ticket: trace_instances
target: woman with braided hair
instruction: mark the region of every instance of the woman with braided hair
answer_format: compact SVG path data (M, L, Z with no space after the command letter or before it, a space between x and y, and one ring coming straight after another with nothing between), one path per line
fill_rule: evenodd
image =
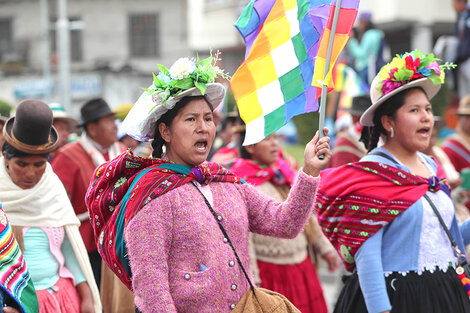
M412 313L470 312L469 291L469 280L461 270L461 264L467 257L461 253L470 241L470 221L458 225L449 189L442 177L437 177L437 164L433 159L420 152L428 146L434 122L430 100L438 91L444 80L444 69L450 66L439 66L433 54L425 55L417 50L396 57L383 67L372 83L370 95L373 104L362 115L360 121L364 127L361 138L369 152L361 161L322 172L322 184L319 189L317 199L318 220L325 233L340 254L345 268L354 273L346 279L334 312L339 313L354 313L363 312L376 313L389 312Z
M316 177L331 155L328 136L318 140L318 133L305 149L304 165L292 187L289 197L283 202L274 201L218 164L205 162L216 134L212 111L224 100L225 88L213 80L221 73L211 58L200 61L185 58L177 61L169 70L159 64L160 73L150 88L143 93L123 122L128 134L141 140L153 139L153 158L146 159L125 153L95 170L96 179L89 188L86 199L98 244L99 251L106 263L134 293L136 307L141 313L161 312L230 312L241 308L237 304L245 294L251 295L250 285L253 280L249 266L248 231L291 239L301 232L313 209L315 194L320 178ZM319 157L322 153L326 156L322 161Z

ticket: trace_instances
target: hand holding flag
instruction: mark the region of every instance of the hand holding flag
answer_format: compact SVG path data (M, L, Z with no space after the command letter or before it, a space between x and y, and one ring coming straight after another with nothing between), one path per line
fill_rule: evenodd
M245 145L257 143L283 126L294 116L318 110L319 88L312 85L314 74L319 71L323 81L326 58L321 54L325 45L323 38L330 38L322 35L327 24L333 1L319 0L252 0L246 8L235 25L244 38L246 46L245 60L233 76L231 86L242 118L246 124L246 132ZM347 6L343 12L347 13L341 21L345 26L337 29L352 29L357 12L358 0L344 0ZM344 46L345 41L333 45L333 51L338 54ZM314 67L317 63L324 66L314 71ZM338 37L342 40L347 37L348 33Z

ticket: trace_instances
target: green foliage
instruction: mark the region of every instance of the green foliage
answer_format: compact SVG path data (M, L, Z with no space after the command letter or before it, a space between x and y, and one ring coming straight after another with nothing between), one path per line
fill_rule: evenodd
M232 91L231 88L228 88L226 94L227 108L227 112L233 112L235 109L236 105L237 105Z
M299 166L299 167L303 165L304 159L304 157L305 145L297 144L293 144L295 145L286 145L281 148L286 152L286 153L292 157L298 162Z
M10 115L11 109L12 111L12 106L8 103L5 101L0 99L0 116L7 117L11 116Z
M450 102L452 91L448 88L446 84L443 84L440 90L436 96L430 101L432 105L433 110L433 114L436 116L442 116L445 110L445 109Z
M311 140L315 133L318 129L319 120L319 116L318 112L313 112L311 113L303 114L295 117L292 119L297 129L299 142L303 145L307 144Z

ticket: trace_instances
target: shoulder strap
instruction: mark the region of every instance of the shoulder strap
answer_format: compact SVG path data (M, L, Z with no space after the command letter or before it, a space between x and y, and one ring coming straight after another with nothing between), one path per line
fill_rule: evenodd
M449 239L450 242L452 247L456 254L459 264L460 265L466 262L466 257L459 249L457 244L453 238L449 230L445 224L438 210L432 201L428 196L429 195L425 194L424 197L430 205L438 219L446 234Z
M449 230L445 224L442 217L434 204L427 194L424 194L424 197L430 205L433 210L439 221L450 241L453 248L457 247L457 245L451 234Z
M250 286L251 290L255 293L253 284L252 283L247 273L244 268L240 259L228 235L226 231L221 223L217 217L216 213L207 199L201 191L196 185L193 180L191 182L195 188L196 188L203 198L207 206L211 212L219 227L231 248L234 253L238 263L244 274Z
M449 230L445 224L442 217L434 204L427 194L424 194L424 197L431 207L438 219L446 234L450 241L452 247L456 253L459 260L462 255L459 249L457 244L453 238ZM391 161L395 164L399 164L393 158L382 152L376 151L369 154L380 156L385 158Z
M389 160L395 164L398 164L396 160L395 160L390 156L382 152L378 151L375 151L368 154L373 155L375 155L385 158Z

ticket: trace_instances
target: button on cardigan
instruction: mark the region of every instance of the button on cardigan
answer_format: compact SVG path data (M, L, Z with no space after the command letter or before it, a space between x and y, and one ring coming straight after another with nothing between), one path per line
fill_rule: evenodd
M248 289L249 285L237 262L232 266L235 257L202 197L192 184L186 184L149 202L129 223L125 231L125 238L133 275L132 279L136 304L142 313L159 312L229 312ZM226 230L247 272L251 274L248 249L248 235L249 231L261 234L286 238L293 238L301 232L313 208L319 178L314 178L300 171L298 178L285 203L278 202L261 193L254 187L248 184L237 184L216 182L209 185L213 196L213 209L224 218L221 222Z

